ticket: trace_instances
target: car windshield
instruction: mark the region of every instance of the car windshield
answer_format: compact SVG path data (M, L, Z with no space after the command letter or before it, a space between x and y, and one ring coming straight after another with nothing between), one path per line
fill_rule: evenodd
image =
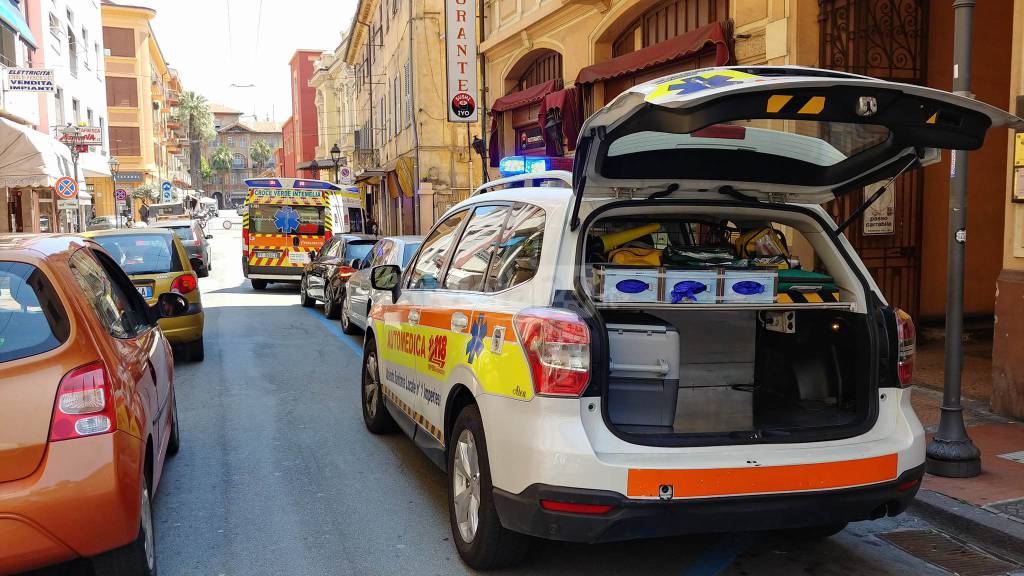
M116 262L130 275L150 274L183 271L182 265L173 244L172 235L156 234L119 234L98 236L93 238L109 252Z
M374 241L356 241L350 242L346 245L344 260L360 259L364 259L373 247L375 243Z
M261 234L288 234L311 235L323 235L325 231L324 220L324 208L319 206L256 204L249 207L249 224L250 232Z
M54 349L67 340L70 332L67 314L47 277L37 268L27 263L0 261L0 363L39 354Z
M402 258L402 268L404 269L412 259L420 245L420 243L410 243L405 245Z

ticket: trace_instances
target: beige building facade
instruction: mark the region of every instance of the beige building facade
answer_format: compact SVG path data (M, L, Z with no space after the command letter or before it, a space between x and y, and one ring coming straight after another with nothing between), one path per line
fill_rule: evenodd
M318 140L316 150L316 159L333 159L331 151L336 145L340 153L339 166L352 167L354 162L356 114L355 108L356 96L353 69L345 60L345 51L347 47L347 38L343 37L341 42L333 51L325 52L314 64L314 73L309 83L316 91L315 101L318 117ZM335 180L333 163L327 170L330 180Z
M468 195L482 179L479 158L471 153L470 144L474 136L480 137L480 124L448 123L446 108L445 51L443 36L443 0L412 2L408 0L360 0L342 57L353 69L355 93L354 106L354 168L358 185L366 192L367 208L383 234L404 234L425 233L438 215Z

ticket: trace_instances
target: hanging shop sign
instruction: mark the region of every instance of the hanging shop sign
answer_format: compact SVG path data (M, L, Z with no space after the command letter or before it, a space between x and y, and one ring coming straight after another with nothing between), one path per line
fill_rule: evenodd
M539 150L543 151L546 147L541 128L538 126L531 126L529 127L516 129L516 154L521 154L535 150Z
M118 172L114 177L114 182L142 183L144 180L144 174L141 172Z
M867 208L863 215L863 235L890 235L895 233L895 217L894 194L890 185L877 201ZM866 201L881 187L888 182L883 181L865 186L863 199Z
M477 13L476 2L472 0L445 0L445 28L448 111L448 121L453 122L466 123L478 121L478 112L476 97L478 93L477 82L477 38L476 31Z
M54 71L46 69L16 68L7 69L6 78L7 90L13 91L32 92L55 92L55 86Z

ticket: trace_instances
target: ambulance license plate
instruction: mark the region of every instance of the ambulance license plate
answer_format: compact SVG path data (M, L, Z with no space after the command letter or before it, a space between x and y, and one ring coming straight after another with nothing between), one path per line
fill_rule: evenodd
M254 254L256 258L267 259L279 259L281 256L281 252L277 251L255 251Z

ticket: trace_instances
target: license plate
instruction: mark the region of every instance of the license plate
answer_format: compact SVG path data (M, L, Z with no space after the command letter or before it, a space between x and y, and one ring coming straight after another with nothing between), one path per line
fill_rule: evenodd
M281 257L281 252L275 251L255 251L254 255L257 258L273 259L277 259Z
M136 286L139 293L146 299L150 299L153 294L153 288L150 286Z
M309 262L309 256L308 252L289 252L288 259L291 264L305 264Z

